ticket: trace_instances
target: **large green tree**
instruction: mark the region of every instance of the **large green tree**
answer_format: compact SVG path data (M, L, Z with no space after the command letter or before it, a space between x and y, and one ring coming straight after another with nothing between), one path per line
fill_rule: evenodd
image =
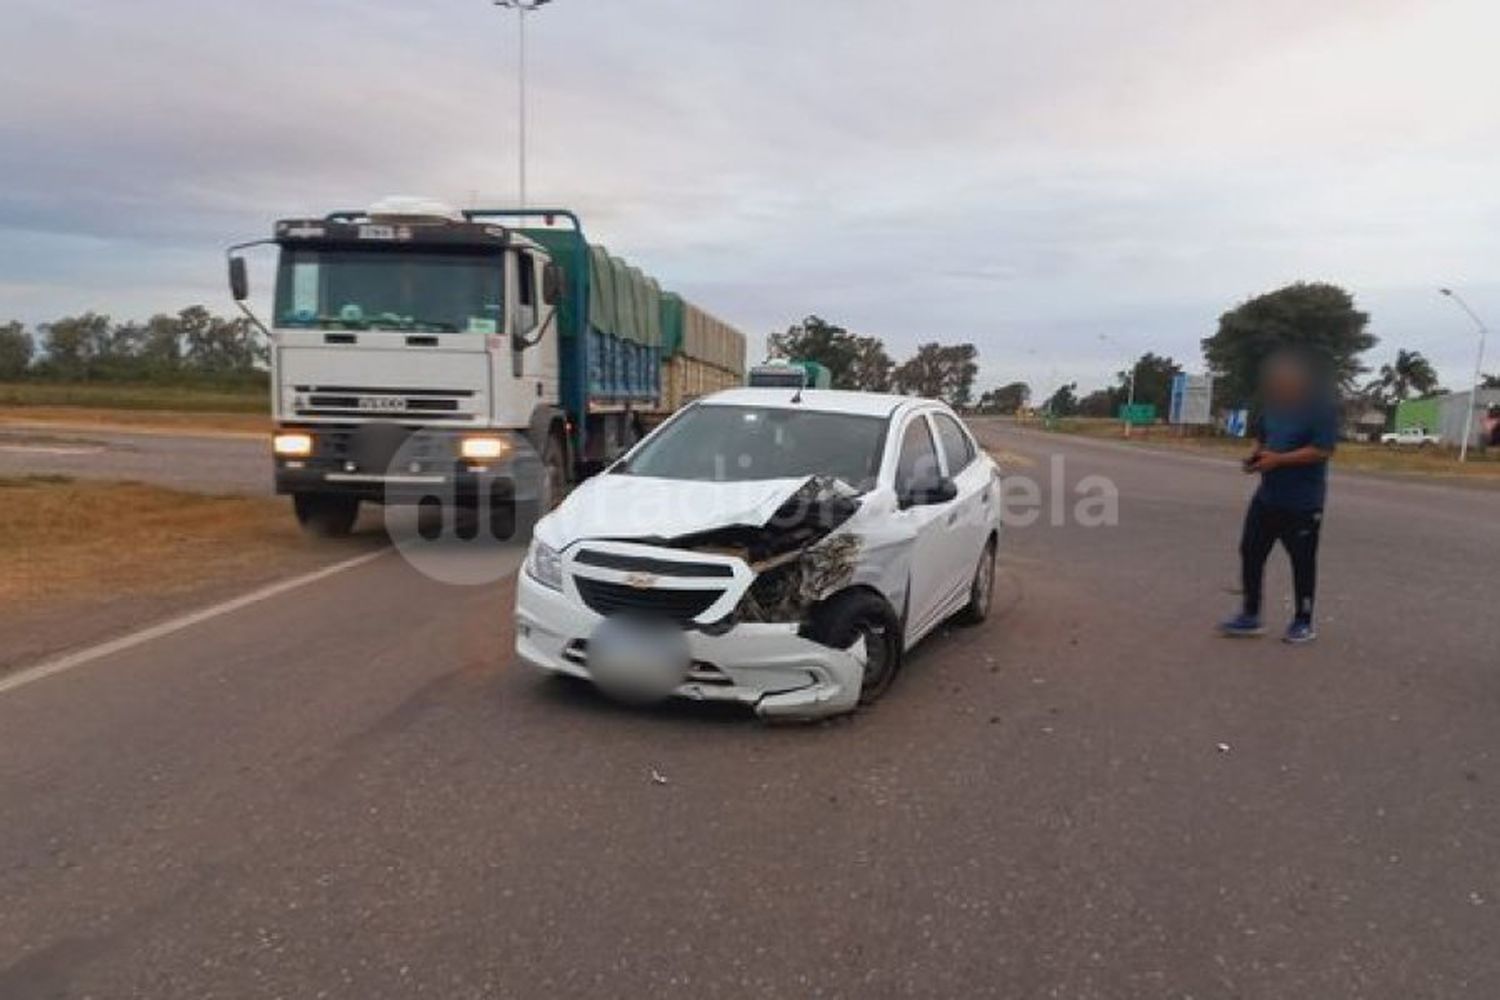
M1077 382L1062 384L1044 404L1043 409L1055 416L1063 417L1075 415L1079 408L1079 401L1076 394Z
M1333 284L1299 282L1249 300L1221 316L1216 334L1201 341L1205 357L1223 389L1226 403L1244 403L1254 397L1261 363L1276 350L1293 348L1307 353L1326 365L1330 374L1341 388L1348 389L1365 369L1359 356L1378 341L1367 330L1369 315L1357 309L1349 293Z
M843 389L858 388L855 371L860 351L860 339L842 327L831 323L815 315L810 315L799 324L794 325L784 332L771 334L768 339L768 349L771 357L818 362L829 370L833 387Z
M32 337L20 322L11 321L0 325L0 379L16 379L27 373L33 356L35 344Z
M1182 367L1171 358L1148 352L1140 357L1133 366L1135 381L1135 402L1154 404L1159 415L1165 416L1170 408L1172 383L1176 375L1182 372ZM1117 414L1119 406L1128 400L1131 371L1117 373L1118 388L1114 392L1113 404L1108 415Z
M979 407L982 412L1010 415L1026 406L1031 394L1030 385L1021 381L1016 381L987 391L980 396Z
M874 392L889 392L892 387L895 363L886 350L882 341L875 337L861 336L855 338L855 354L850 367L847 381L850 388Z
M1118 412L1121 399L1120 390L1116 388L1102 388L1091 392L1078 401L1078 411L1080 415L1087 417L1114 417Z
M44 367L49 374L66 379L85 380L100 375L105 359L112 356L112 325L109 316L88 312L80 316L64 317L41 327L45 348Z
M1423 396L1431 394L1438 388L1439 378L1431 363L1420 352L1401 349L1392 361L1381 366L1376 377L1367 387L1368 391L1386 405L1408 399L1414 395Z
M895 382L900 391L910 394L943 400L956 407L968 406L972 398L973 383L978 374L977 349L973 344L944 345L934 342L921 345L914 356L895 370Z

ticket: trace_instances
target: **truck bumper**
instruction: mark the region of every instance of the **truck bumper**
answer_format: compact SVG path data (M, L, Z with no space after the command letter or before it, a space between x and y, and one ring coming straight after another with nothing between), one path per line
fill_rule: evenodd
M686 681L672 693L676 697L701 701L733 702L751 707L760 717L772 719L812 719L849 712L857 706L864 670L863 660L856 651L835 649L799 636L796 624L741 624L715 636L697 630L685 632L694 665ZM516 606L516 653L521 660L545 672L589 679L587 640L603 617L559 592L540 585L523 569L518 575Z
M383 504L413 504L435 500L447 506L477 507L496 502L536 502L543 496L543 469L539 456L524 435L508 431L456 431L383 427L372 433L369 425L354 428L302 427L281 428L313 435L313 454L303 457L275 457L274 488L279 495L302 494L337 495ZM493 461L478 462L461 458L460 445L464 437L480 433L505 439L507 447L504 455Z

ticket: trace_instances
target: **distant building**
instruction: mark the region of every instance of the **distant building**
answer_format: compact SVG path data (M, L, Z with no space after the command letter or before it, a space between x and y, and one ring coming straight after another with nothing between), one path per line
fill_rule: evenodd
M1378 441L1381 433L1385 430L1388 415L1382 408L1359 401L1355 401L1344 405L1342 416L1342 434L1344 439L1352 441Z
M1474 392L1468 391L1449 393L1402 401L1396 409L1395 430L1418 427L1438 436L1443 444L1457 447L1461 442L1468 407L1474 406ZM1479 391L1477 407L1474 414L1470 444L1483 446L1489 444L1494 436L1494 428L1490 421L1490 413L1500 407L1500 389L1484 389Z

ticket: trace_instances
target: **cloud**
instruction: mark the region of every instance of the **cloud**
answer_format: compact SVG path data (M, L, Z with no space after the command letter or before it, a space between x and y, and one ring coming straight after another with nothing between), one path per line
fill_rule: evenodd
M1241 299L1298 277L1342 281L1373 311L1386 346L1431 343L1445 377L1457 381L1465 365L1443 331L1454 324L1427 286L1457 282L1500 315L1500 199L1488 177L1500 148L1499 73L1487 53L1500 13L1482 0L1343 0L1310 6L1291 0L997 3L955 0L938 7L894 0L634 0L560 0L532 18L532 198L577 207L595 236L757 336L814 311L907 350L924 339L974 339L988 379L1075 377L1089 387L1120 366L1097 334L1192 362L1219 313ZM222 247L267 232L273 218L364 205L385 193L428 193L464 204L514 200L514 19L485 2L140 0L133 2L10 0L0 45L0 312L35 320L85 308L139 315L198 299L222 306Z

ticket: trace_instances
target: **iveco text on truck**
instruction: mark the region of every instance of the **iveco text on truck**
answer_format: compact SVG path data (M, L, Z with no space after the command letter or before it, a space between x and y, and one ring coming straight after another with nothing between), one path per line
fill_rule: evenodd
M745 337L677 295L662 291L658 282L586 239L579 217L567 210L455 210L432 201L390 198L369 209L279 221L271 238L230 248L230 285L235 299L250 315L244 248L273 243L280 252L270 326L255 321L270 341L276 491L292 496L299 521L314 534L337 535L350 531L361 503L446 503L489 510L496 534L511 534L518 506L545 512L569 486L623 454L646 430L691 399L744 381Z

